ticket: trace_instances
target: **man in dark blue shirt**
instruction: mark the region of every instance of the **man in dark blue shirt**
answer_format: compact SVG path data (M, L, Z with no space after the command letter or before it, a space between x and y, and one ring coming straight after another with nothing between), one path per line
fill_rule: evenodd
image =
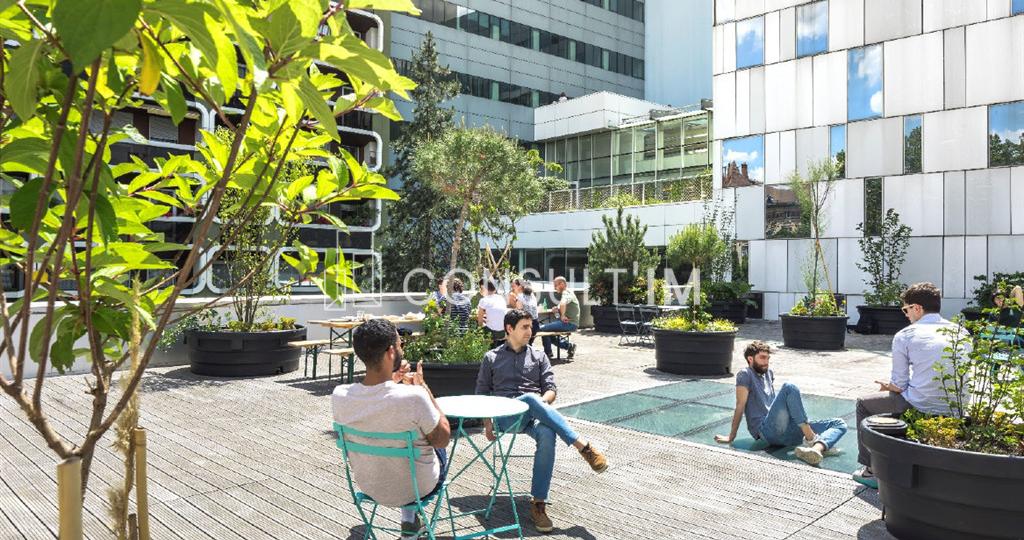
M524 401L530 407L522 420L521 431L535 440L537 445L534 461L531 492L532 497L531 512L536 529L540 532L550 532L554 527L546 512L546 503L553 474L556 436L577 449L595 472L603 472L607 467L607 460L603 454L576 434L558 411L550 405L555 399L557 390L549 358L540 350L528 345L532 332L532 317L524 310L514 309L507 312L503 321L507 341L487 353L482 361L476 385L476 394L493 395ZM485 433L488 439L494 441L493 423L485 420ZM499 420L499 428L504 431L511 427L511 423Z
M812 465L819 465L824 455L847 431L846 423L838 418L819 421L809 421L805 412L799 389L790 383L784 383L777 394L774 388L774 373L769 369L770 347L761 341L753 341L743 352L749 366L738 373L736 379L736 406L729 436L715 435L715 441L721 443L732 443L736 436L741 418L746 415L748 432L756 439L762 439L773 446L796 446L794 453L800 459Z

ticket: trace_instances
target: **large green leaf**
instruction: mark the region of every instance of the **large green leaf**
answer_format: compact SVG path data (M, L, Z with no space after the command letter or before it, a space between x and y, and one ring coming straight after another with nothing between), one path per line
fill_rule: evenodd
M119 234L116 214L114 207L108 198L102 195L96 195L95 215L103 241L106 243L116 240Z
M36 207L43 184L44 179L40 177L31 179L27 182L12 195L10 205L10 222L13 227L20 230L29 230L34 220Z
M256 32L249 26L246 14L247 8L238 4L236 0L213 0L223 19L227 21L247 65L248 72L252 74L254 82L259 85L267 78L267 68L265 59L262 49L255 39Z
M237 55L230 39L224 31L224 27L217 19L218 14L209 6L197 3L188 3L183 0L162 0L146 8L150 11L160 14L186 35L200 52L207 63L214 68L223 87L225 96L233 96L237 83Z
M324 130L336 141L340 141L336 120L331 110L323 96L315 87L307 76L304 74L297 87L297 91L305 106L320 123Z
M26 120L34 115L37 102L37 87L39 71L36 64L44 44L43 40L34 40L14 50L11 55L9 69L4 84L4 89L6 96L15 112L21 119Z
M306 0L296 0L282 5L273 10L267 19L260 21L265 36L278 57L286 57L300 50L311 43L316 36L321 12L317 3Z
M0 171L33 173L41 175L45 173L48 163L48 156L50 148L50 142L45 139L34 137L25 138L12 134L12 140L0 146Z
M146 95L150 95L155 92L161 79L161 62L160 53L156 44L147 34L140 34L141 38L143 53L143 62L139 85L139 91Z
M57 30L64 48L70 58L75 69L81 70L98 57L106 49L111 46L132 28L142 8L142 0L58 0L53 10L52 21Z
M178 81L166 74L162 76L163 82L161 86L162 91L155 96L158 102L168 110L175 125L180 124L187 112L187 106L184 94Z

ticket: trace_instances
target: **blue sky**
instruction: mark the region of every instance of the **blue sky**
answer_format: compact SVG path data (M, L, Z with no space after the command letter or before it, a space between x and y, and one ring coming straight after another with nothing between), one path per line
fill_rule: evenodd
M1012 0L1012 14L1024 13L1024 0Z
M723 142L723 170L733 161L739 167L745 162L748 166L748 175L750 179L764 183L764 150L763 135L732 139L728 139Z
M849 50L848 80L848 116L850 121L882 116L883 97L882 45L874 45L855 49Z
M1019 142L1024 134L1024 102L1011 103L991 106L989 112L989 126L990 134L998 134L1003 141L1008 139L1014 142ZM1024 0L1017 0L1023 3Z
M830 128L830 157L835 158L838 153L846 150L846 125L837 125Z
M737 69L764 64L764 37L763 16L736 22L736 61Z
M797 7L797 56L803 56L812 55L827 50L827 42L828 24L827 19L828 7L827 2L819 2Z

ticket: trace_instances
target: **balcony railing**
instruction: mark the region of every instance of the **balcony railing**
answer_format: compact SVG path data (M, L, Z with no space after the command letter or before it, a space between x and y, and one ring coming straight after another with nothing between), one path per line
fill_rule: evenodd
M573 211L607 208L614 208L620 206L640 206L710 199L712 192L712 184L710 175L669 180L553 191L547 192L537 208L538 213Z

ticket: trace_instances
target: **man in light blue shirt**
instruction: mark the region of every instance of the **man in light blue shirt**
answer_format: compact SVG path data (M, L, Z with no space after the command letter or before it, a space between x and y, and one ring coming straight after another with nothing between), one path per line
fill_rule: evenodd
M950 344L952 336L945 329L955 329L956 325L940 316L941 292L935 285L926 282L912 285L901 295L903 311L912 324L897 333L892 342L892 370L889 382L877 381L880 392L859 398L856 406L858 430L864 419L872 415L885 413L900 414L912 408L928 414L949 414L949 409L941 383L937 378L936 364L942 364L948 372L951 368L951 363L944 351ZM859 439L858 461L865 466L853 476L856 481L877 489L877 482L871 469L870 453Z

